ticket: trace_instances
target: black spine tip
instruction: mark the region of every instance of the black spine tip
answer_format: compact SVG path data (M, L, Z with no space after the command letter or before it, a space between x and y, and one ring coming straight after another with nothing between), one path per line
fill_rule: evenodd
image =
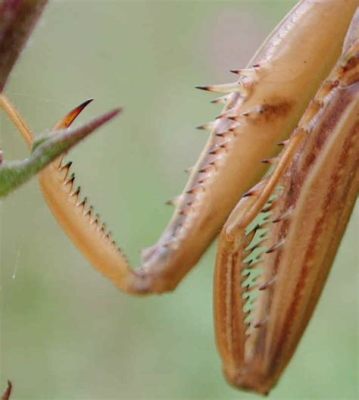
M195 88L200 90L209 91L210 90L208 86L195 86Z

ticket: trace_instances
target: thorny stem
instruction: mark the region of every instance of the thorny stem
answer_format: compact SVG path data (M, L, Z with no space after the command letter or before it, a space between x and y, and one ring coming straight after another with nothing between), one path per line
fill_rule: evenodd
M101 116L80 128L64 131L60 135L53 131L33 143L32 133L15 108L2 92L12 69L43 10L48 0L0 0L0 106L15 124L29 144L34 144L31 155L24 160L20 161L5 162L0 151L0 197L4 196L25 182L32 176L37 173L56 158L67 151L85 137L118 114L118 109Z
M118 109L114 109L77 128L70 128L59 131L51 131L46 135L37 139L33 144L31 155L27 159L20 161L14 161L4 162L0 168L0 198L6 195L24 183L35 174L39 172L52 161L64 153L98 128L113 119L122 110Z
M43 10L48 0L2 0L0 3L0 91L2 91L8 79L10 73L24 46Z

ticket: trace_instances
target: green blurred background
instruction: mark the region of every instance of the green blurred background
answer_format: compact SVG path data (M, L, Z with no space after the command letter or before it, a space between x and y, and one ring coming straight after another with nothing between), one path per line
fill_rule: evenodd
M41 132L83 99L94 97L96 101L84 114L82 121L119 104L125 107L123 115L73 151L70 156L75 162L78 181L135 265L139 262L139 249L154 243L172 213L163 202L180 192L185 182L184 169L193 164L207 136L193 128L219 114L220 108L209 104L210 96L192 89L195 85L233 80L228 70L244 66L264 38L296 1L52 1L14 72L6 90L36 132ZM173 294L143 299L133 298L121 293L90 267L59 228L45 205L35 179L1 203L1 388L9 377L15 384L14 399L77 400L136 399L254 399L259 397L231 389L222 377L220 361L214 345L212 309L212 279L215 250L214 245L195 269ZM358 295L358 218L352 218L322 299L308 330L289 368L270 399L358 399ZM20 137L5 117L1 115L1 145L7 158L22 158L27 151Z

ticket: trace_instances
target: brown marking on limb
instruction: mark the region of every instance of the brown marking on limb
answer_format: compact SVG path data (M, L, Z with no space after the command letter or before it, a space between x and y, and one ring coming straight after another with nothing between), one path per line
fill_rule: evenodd
M279 118L283 118L287 116L290 112L294 105L294 101L286 100L272 100L265 103L252 110L250 110L242 114L243 116L247 117L253 123L267 123L271 121L278 121Z
M292 303L288 304L288 309L276 347L277 351L273 355L273 364L272 374L279 374L285 366L282 361L287 351L287 357L291 356L297 343L308 322L326 278L329 272L335 251L339 244L341 235L348 220L348 215L354 204L353 193L357 193L359 189L358 177L359 159L358 153L359 127L359 119L357 114L344 139L334 145L334 141L330 136L349 107L349 101L353 102L353 91L355 97L359 92L359 84L356 84L357 88L342 89L341 101L334 103L335 107L331 108L329 116L337 115L337 118L330 118L330 123L324 125L321 133L327 140L321 140L321 148L332 145L341 148L337 152L336 165L326 180L326 189L322 197L322 204L316 206L322 210L312 225L312 230L309 234L308 245L303 254L302 265L292 297ZM299 329L292 326L298 326L298 314L304 297L311 284L313 288L306 307L304 319ZM315 168L312 159L308 164L308 159L303 158L303 163L300 167L301 172L310 171L310 168ZM315 264L315 260L323 247L328 255L322 256L323 268ZM320 277L314 285L308 281L314 267ZM324 246L323 241L326 236L329 236L328 240L330 244ZM291 194L298 201L301 193ZM358 106L352 114L353 115L358 112ZM319 179L324 179L323 173ZM316 152L321 151L318 146ZM313 139L314 146L317 145ZM329 230L330 234L326 234Z

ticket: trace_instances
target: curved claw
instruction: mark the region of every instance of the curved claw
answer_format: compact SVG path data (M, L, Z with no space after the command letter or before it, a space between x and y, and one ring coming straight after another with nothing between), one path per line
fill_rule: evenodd
M20 161L13 161L3 162L0 167L0 197L5 196L28 180L57 158L93 132L98 128L118 115L121 110L115 109L79 127L72 129L64 129L56 131L52 131L45 135L38 138L32 145L32 151L30 155L27 159Z
M54 129L61 129L68 128L75 120L86 107L93 102L94 99L89 99L87 100L86 100L82 103L69 112L66 116L55 125Z
M93 132L99 127L112 119L122 110L116 109L96 118L80 127L73 129L66 129L80 113L92 100L92 99L86 101L67 114L66 118L62 120L60 124L57 124L51 132L36 138L35 141L31 131L16 109L4 95L0 93L0 107L3 108L19 130L32 151L29 158L21 161L15 161L3 162L2 152L0 159L0 197L6 195L21 185L57 158Z

